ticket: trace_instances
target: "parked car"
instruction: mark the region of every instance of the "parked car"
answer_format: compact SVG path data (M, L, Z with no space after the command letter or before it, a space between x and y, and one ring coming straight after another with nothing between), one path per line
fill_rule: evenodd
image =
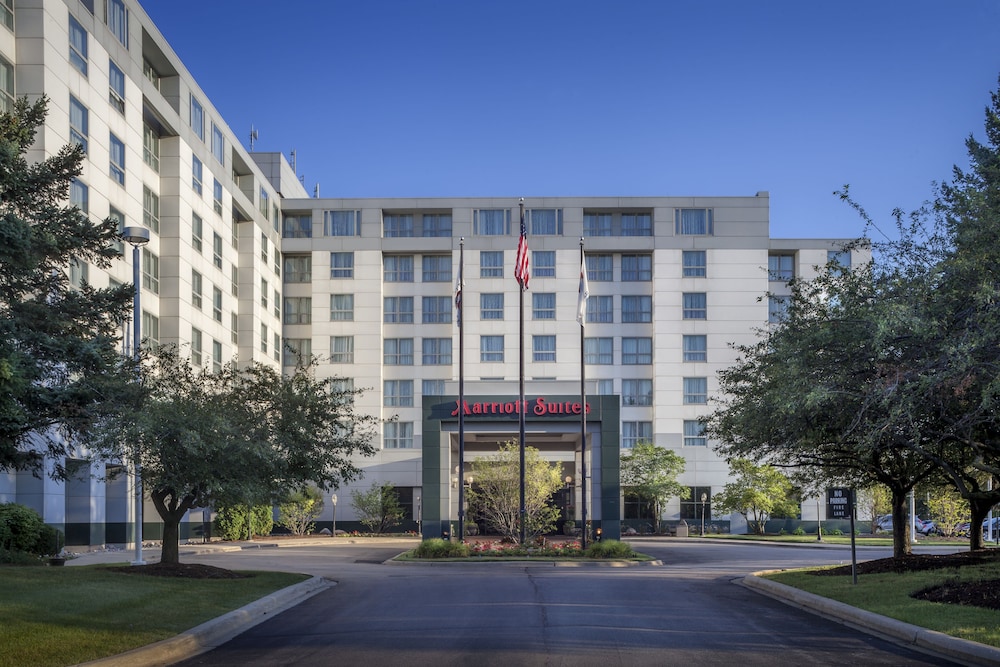
M933 520L924 520L918 516L914 518L914 527L916 532L924 535L935 534L940 534L941 532ZM885 531L889 531L893 530L893 520L891 514L879 516L876 521L876 525L879 530Z
M995 516L992 520L992 524L993 534L995 538L1000 532L1000 516ZM983 521L982 526L983 533L987 535L991 520L988 518Z

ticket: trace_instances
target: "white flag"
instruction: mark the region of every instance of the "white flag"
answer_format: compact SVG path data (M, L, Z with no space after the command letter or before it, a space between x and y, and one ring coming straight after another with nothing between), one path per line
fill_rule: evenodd
M581 327L585 327L585 323L587 304L587 300L589 296L589 286L586 273L585 258L581 258L581 266L579 288L578 304L577 321L580 323Z

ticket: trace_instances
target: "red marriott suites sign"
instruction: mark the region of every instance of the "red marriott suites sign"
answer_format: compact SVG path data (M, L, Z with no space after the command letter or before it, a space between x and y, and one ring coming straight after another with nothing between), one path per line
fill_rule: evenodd
M458 417L460 408L465 416L492 416L517 415L524 411L525 415L532 415L540 417L551 416L571 416L591 413L591 405L578 400L572 401L558 401L550 400L545 397L537 397L531 400L497 401L478 401L470 402L466 401L460 406L459 401L455 400L455 406L451 413L451 417Z

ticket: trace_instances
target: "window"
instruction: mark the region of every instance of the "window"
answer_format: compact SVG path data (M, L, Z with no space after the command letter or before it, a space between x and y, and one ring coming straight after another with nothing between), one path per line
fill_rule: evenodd
M123 72L113 61L109 61L109 103L120 113L124 114L125 110L125 77Z
M311 318L312 310L311 297L285 297L283 305L283 324L311 324Z
M584 237L589 237L612 236L612 223L613 217L611 213L584 213L583 233Z
M271 218L272 222L272 229L276 232L280 232L281 227L281 223L280 210L277 204L272 204L272 214Z
M530 209L528 215L531 235L563 235L563 209Z
M652 236L652 216L648 213L629 213L621 215L621 236Z
M223 239L217 232L213 232L213 263L217 268L222 269L223 265L222 255L223 249Z
M260 297L262 309L266 314L266 312L269 306L268 300L269 296L269 286L267 280L262 278L261 281L261 292Z
M414 257L411 255L386 255L383 259L383 280L386 282L414 282Z
M83 284L89 282L89 264L74 257L70 259L69 270L69 280L71 287L78 289L82 288Z
M827 254L827 264L833 264L841 270L844 269L849 269L851 266L851 251L844 251L830 250Z
M230 281L231 283L231 293L234 297L238 297L239 271L238 266L234 265L231 265Z
M412 449L414 445L413 440L413 422L386 422L384 425L384 449Z
M159 233L159 196L148 187L144 185L143 190L143 222L144 226L156 233Z
M154 350L159 347L159 321L158 317L144 310L142 316L141 334L142 340L142 347L145 349Z
M273 313L275 318L281 320L281 297L278 289L273 289L273 297L274 309Z
M685 520L697 522L703 519L707 520L711 519L712 514L711 503L712 495L710 486L693 486L689 488L690 492L687 498L681 498L680 509L680 517ZM706 498L702 502L702 496Z
M504 336L500 335L484 335L480 337L480 361L485 363L494 362L504 362Z
M651 379L622 379L622 406L653 406L653 391Z
M348 210L346 211L324 211L324 236L361 236L361 211Z
M269 244L266 232L261 232L261 257L262 265L266 266L269 260L269 252L268 248Z
M621 297L622 323L648 323L652 322L652 297L641 295L627 295Z
M621 276L622 281L652 281L652 255L642 255L622 255Z
M510 211L507 209L481 209L473 211L473 233L477 235L510 235Z
M237 311L233 311L230 315L231 341L234 345L238 345L239 331L239 319Z
M266 354L268 351L268 329L265 324L261 323L260 328L260 348L262 353Z
M413 297L384 297L384 323L413 323L414 319Z
M413 365L414 361L414 343L412 338L386 338L383 342L383 365Z
M197 194L202 195L203 191L203 165L200 159L195 156L192 156L192 188Z
M452 278L452 259L450 255L426 255L422 257L422 282L450 282Z
M221 215L223 211L223 187L221 182L217 179L213 179L213 209L217 214Z
M707 361L707 336L703 335L683 335L683 362L703 362Z
M625 449L632 449L639 441L648 442L653 442L653 437L652 422L646 421L622 421L621 447Z
M780 296L768 295L768 322L773 323L779 323L785 320L789 304L789 297L785 296Z
M192 270L192 306L198 310L202 309L203 276L197 271Z
M777 254L768 256L768 277L769 281L779 281L786 282L790 280L794 277L794 262L795 258L793 254Z
M109 209L109 213L108 217L116 221L119 234L117 238L113 242L115 247L119 253L124 253L124 242L121 238L121 236L124 232L125 222L125 218L124 214L114 207L112 205Z
M12 64L4 58L0 56L0 112L9 112L13 110L15 98L15 90L14 69ZM10 0L4 0L9 2Z
M105 21L108 27L122 45L128 48L128 11L125 6L124 0L106 0L105 5Z
M150 62L144 58L143 61L143 76L152 83L153 87L158 91L160 90L160 80L161 78L159 74Z
M202 105L194 95L190 95L190 124L195 134L200 140L204 141L204 111Z
M282 233L284 238L312 238L312 217L308 214L298 214L296 215L285 215L283 223L283 228Z
M85 154L88 150L89 122L89 110L78 100L74 97L70 95L70 108L69 112L70 128L70 142L75 143L81 146Z
M652 364L652 338L646 337L622 337L622 365L648 365Z
M280 361L281 355L281 337L279 333L275 332L273 335L273 349L272 356L275 361Z
M701 377L689 377L683 379L683 404L707 404L707 378Z
M286 283L311 283L311 255L284 255L284 279Z
M77 179L70 182L70 204L78 208L85 213L89 213L89 188Z
M452 362L452 338L424 338L422 342L422 365L450 365Z
M480 277L485 278L501 278L504 276L503 251L482 251L480 254Z
M219 373L222 368L222 343L213 339L212 366L213 372Z
M213 286L213 319L219 322L222 322L223 291L217 287Z
M159 294L159 260L158 256L149 251L146 247L142 247L142 286L155 294Z
M696 446L702 447L707 446L707 438L705 435L704 425L698 420L684 420L683 425L683 444L685 447Z
M160 138L156 130L148 124L144 123L143 130L143 161L155 171L159 173L160 142Z
M309 364L312 356L311 349L311 338L292 339L285 338L283 348L283 366L297 366Z
M613 297L609 295L591 295L587 300L586 322L601 323L613 323L614 319L613 304Z
M452 297L423 297L422 306L422 322L426 324L441 323L450 323L452 320L452 310L454 302Z
M331 278L353 278L354 268L354 257L353 252L330 252Z
M14 31L14 25L13 0L4 0L0 5L0 20L9 30Z
M713 213L712 209L675 209L675 234L680 235L714 235Z
M555 251L532 251L532 257L533 277L555 277Z
M88 35L86 31L77 21L74 17L69 16L69 59L71 64L85 76L88 74Z
M192 213L192 248L200 254L203 249L203 221L199 215Z
M542 319L555 319L556 297L555 293L532 293L532 317L537 320Z
M591 254L587 253L585 258L588 282L613 281L613 256L609 254Z
M444 396L445 386L444 380L423 380L421 392L423 396Z
M125 148L124 144L114 133L110 133L109 138L110 143L109 150L109 170L111 178L120 184L124 186L125 178Z
M330 298L330 321L354 321L354 294L333 294Z
M434 237L450 237L452 234L452 214L432 214L424 213L422 217L422 236L427 238Z
M203 336L201 331L196 328L192 328L191 341L191 358L193 366L201 366L203 362L202 348L203 344L202 342Z
M533 335L532 340L533 362L552 362L556 361L556 337L553 335Z
M610 337L589 337L584 339L584 360L586 364L595 365L609 365L613 364L613 339Z
M683 293L682 299L683 301L683 319L707 319L707 298L706 293Z
M354 340L353 336L331 336L330 363L348 363L353 364L354 360Z
M383 214L383 237L388 238L413 237L414 231L413 214Z
M225 142L222 130L214 121L212 124L212 132L211 147L212 153L216 160L220 165L224 165L225 161L224 157L225 153Z
M702 250L686 250L682 252L682 264L683 268L682 275L685 277L705 277L707 272L707 264L706 251Z
M480 320L504 320L504 293L487 293L480 295Z
M383 405L387 407L414 407L414 393L412 380L385 380L383 386Z

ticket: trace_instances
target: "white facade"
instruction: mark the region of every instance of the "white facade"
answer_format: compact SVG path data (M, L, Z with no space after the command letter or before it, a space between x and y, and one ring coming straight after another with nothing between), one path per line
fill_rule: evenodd
M42 160L70 141L86 143L87 155L74 195L95 219L120 214L123 225L143 225L153 232L143 254L143 336L186 347L204 366L222 364L234 358L277 364L294 360L285 343L302 352L304 340L322 360L320 374L346 378L365 391L358 410L399 421L383 424L378 453L365 463L366 476L354 489L382 480L412 490L410 519L418 519L421 488L421 397L454 393L458 374L458 335L453 302L460 252L464 247L466 392L496 391L516 396L519 373L519 292L512 273L519 228L517 198L391 199L311 199L282 155L248 153L140 6L128 0L17 0L0 2L0 103L6 105L16 96L49 97L49 116L29 157ZM587 393L620 395L623 444L642 437L685 456L684 484L717 492L728 479L727 465L689 428L710 409L717 371L734 361L731 343L749 343L769 318L767 291L784 289L781 281L768 281L769 256L783 255L797 276L825 263L839 245L835 240L772 240L769 236L769 198L766 192L740 197L619 197L527 198L525 202L531 262L530 288L523 296L527 393L580 380L580 329L576 319L581 237L589 259L590 319L588 323ZM131 514L127 483L106 484L86 477L68 485L6 472L0 475L0 501L25 502L79 543L122 542ZM131 250L123 245L122 260L106 273L91 269L87 279L96 286L132 281ZM352 521L349 487L339 491L337 521ZM675 501L664 518L680 518L683 508Z

